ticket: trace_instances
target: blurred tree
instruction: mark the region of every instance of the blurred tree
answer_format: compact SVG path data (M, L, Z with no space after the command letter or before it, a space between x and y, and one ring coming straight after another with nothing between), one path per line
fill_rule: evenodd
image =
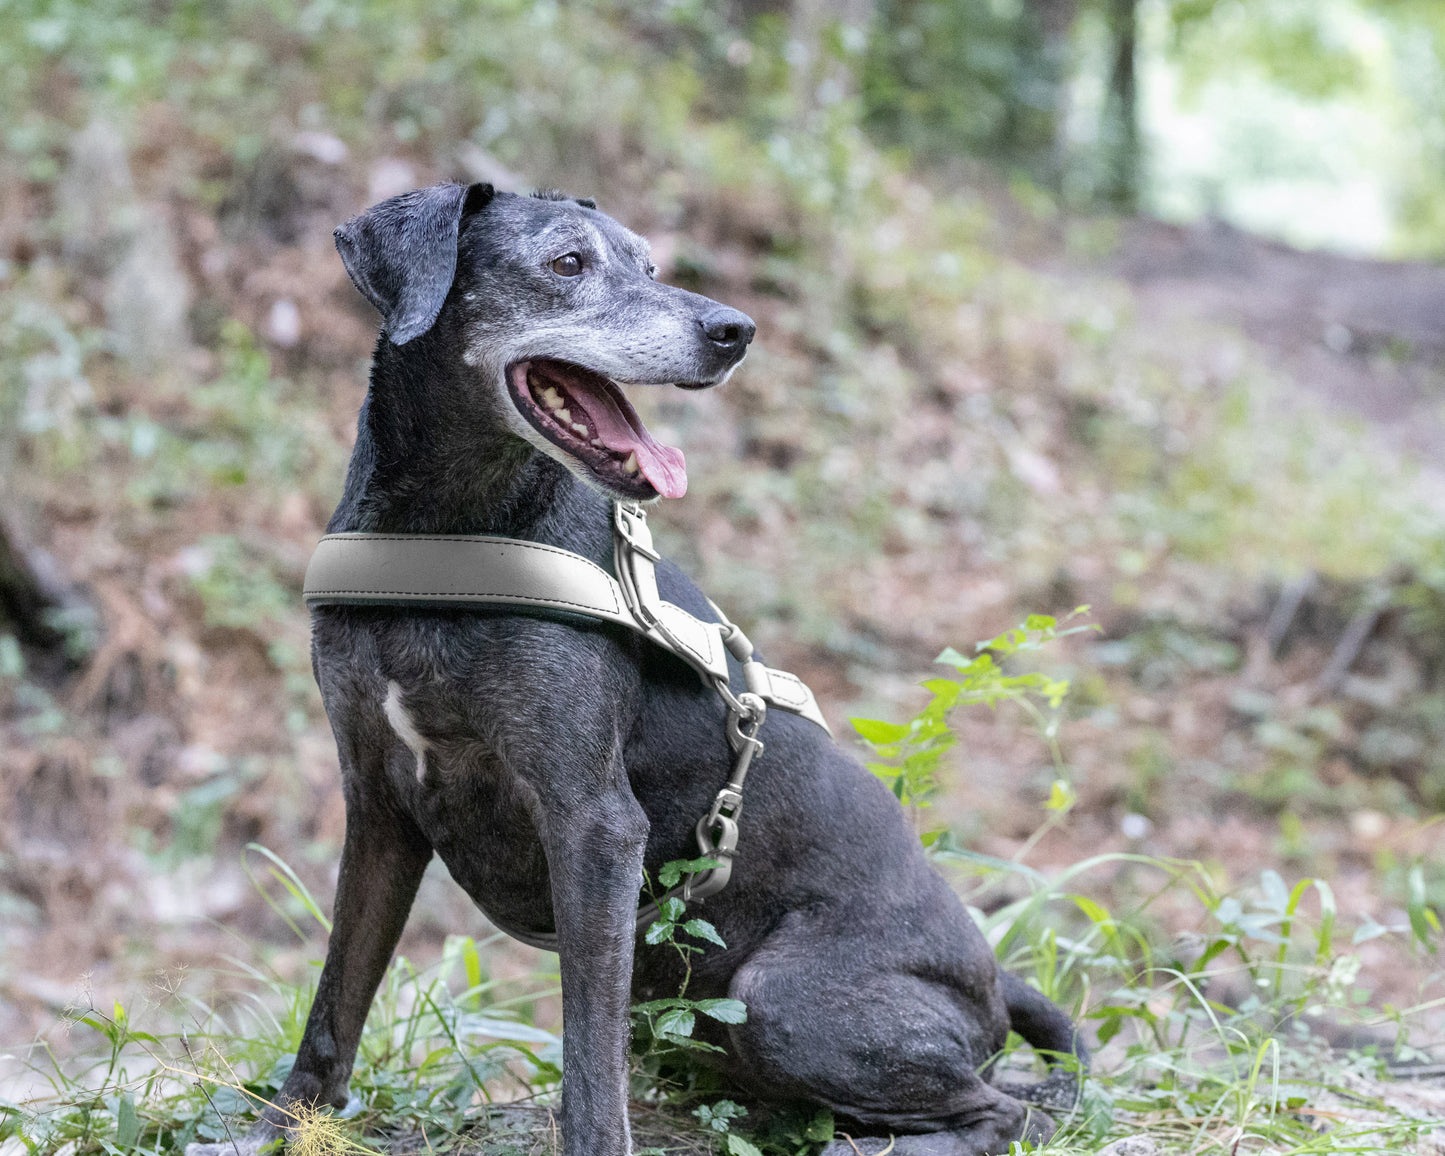
M1136 61L1138 53L1138 0L1105 0L1109 48L1108 81L1099 138L1102 154L1103 181L1099 193L1100 200L1109 206L1131 213L1137 210L1140 192L1141 158Z

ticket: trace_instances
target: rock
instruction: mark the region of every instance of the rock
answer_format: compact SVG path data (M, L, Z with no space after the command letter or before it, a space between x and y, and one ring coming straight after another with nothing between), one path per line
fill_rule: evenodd
M350 156L348 146L341 140L333 135L316 131L304 130L296 133L291 142L293 150L310 157L326 165L340 165Z
M416 169L408 162L399 158L390 157L379 159L370 171L368 182L368 201L374 203L411 190L419 186L420 182Z
M300 312L296 304L288 298L279 298L273 303L264 326L264 335L275 344L283 348L292 348L300 341L302 334L302 322Z
M136 220L135 197L123 133L117 125L98 118L69 138L64 177L55 183L56 217L65 262L102 275L110 271L120 258Z
M530 187L530 182L523 176L509 169L494 156L471 141L463 141L456 147L455 156L456 162L463 174L473 181L491 183L500 190L517 191Z
M104 304L107 322L114 335L117 351L142 369L156 369L178 358L190 345L188 314L191 298L191 286L180 264L168 219L157 207L151 207L131 234L123 256L108 281Z
M1157 1142L1145 1134L1115 1140L1099 1151L1098 1156L1160 1156L1161 1150Z

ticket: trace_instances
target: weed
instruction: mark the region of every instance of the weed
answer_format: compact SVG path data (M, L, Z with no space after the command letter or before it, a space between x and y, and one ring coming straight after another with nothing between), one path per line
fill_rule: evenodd
M300 983L287 982L274 973L237 961L223 1008L216 998L196 995L194 979L181 971L162 976L141 1001L145 1017L166 1024L149 1031L118 1000L105 1012L87 986L79 1005L59 1026L67 1035L94 1032L78 1059L66 1060L44 1040L17 1054L31 1074L50 1089L20 1102L0 1100L0 1146L11 1140L33 1156L67 1150L75 1156L128 1151L153 1156L180 1151L191 1141L216 1142L240 1136L285 1082L314 992L314 975ZM482 959L491 942L456 936L449 939L437 964L423 972L399 957L383 979L358 1051L351 1106L338 1115L327 1111L298 1113L289 1152L323 1153L372 1150L358 1139L366 1129L425 1131L434 1138L455 1137L468 1127L469 1112L495 1098L544 1097L560 1078L560 1039L517 1018L512 1008L557 991L552 975L508 995L509 982L487 978ZM255 846L270 872L321 928L327 922L291 867L267 849ZM307 931L288 917L300 941L312 944Z
M716 1045L694 1038L697 1014L727 1025L746 1022L746 1008L741 1001L726 998L688 999L687 991L691 981L693 957L706 949L701 944L726 945L712 923L699 917L686 918L686 903L676 895L661 900L658 918L645 931L645 944L654 947L669 947L678 954L683 965L683 975L677 995L633 1005L634 1042L646 1059L669 1059L676 1050L721 1051ZM717 866L716 860L702 859L669 861L659 869L658 883L664 891L676 886L684 874L695 874Z
M1022 625L977 644L972 659L948 646L934 661L955 668L958 678L933 678L922 683L933 698L905 724L857 717L851 720L856 732L881 756L867 767L890 787L901 803L917 811L928 806L937 789L936 775L942 758L958 741L948 721L952 710L979 704L994 708L1001 702L1013 703L1023 710L1048 746L1057 775L1050 797L1050 808L1062 817L1074 798L1058 742L1059 708L1069 689L1069 683L1038 672L1005 673L1005 664L1021 655L1032 653L1059 639L1095 628L1087 625L1065 626L1052 616L1031 614ZM924 832L924 845L931 845L942 832ZM1064 620L1064 624L1088 610L1081 606Z

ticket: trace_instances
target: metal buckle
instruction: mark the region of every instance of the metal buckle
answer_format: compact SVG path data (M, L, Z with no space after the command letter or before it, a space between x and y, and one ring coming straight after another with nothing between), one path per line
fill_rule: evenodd
M727 738L731 749L741 758L745 749L753 748L748 760L761 754L764 745L756 736L766 718L767 704L761 697L749 692L736 696L736 706L730 709L727 724ZM738 777L735 770L734 781Z
M739 828L734 816L741 805L741 796L726 786L717 796L708 815L699 820L695 831L700 857L715 859L719 865L704 872L691 876L683 883L682 896L684 902L704 899L722 890L729 881L739 833ZM732 815L722 813L724 805L732 808Z

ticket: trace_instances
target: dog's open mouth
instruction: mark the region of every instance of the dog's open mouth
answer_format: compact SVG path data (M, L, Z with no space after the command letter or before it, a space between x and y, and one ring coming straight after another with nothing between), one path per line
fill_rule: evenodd
M603 376L573 363L550 359L535 359L510 365L507 374L509 388L518 410L543 436L585 465L609 489L637 499L684 496L687 483L683 451L656 441L615 383Z

